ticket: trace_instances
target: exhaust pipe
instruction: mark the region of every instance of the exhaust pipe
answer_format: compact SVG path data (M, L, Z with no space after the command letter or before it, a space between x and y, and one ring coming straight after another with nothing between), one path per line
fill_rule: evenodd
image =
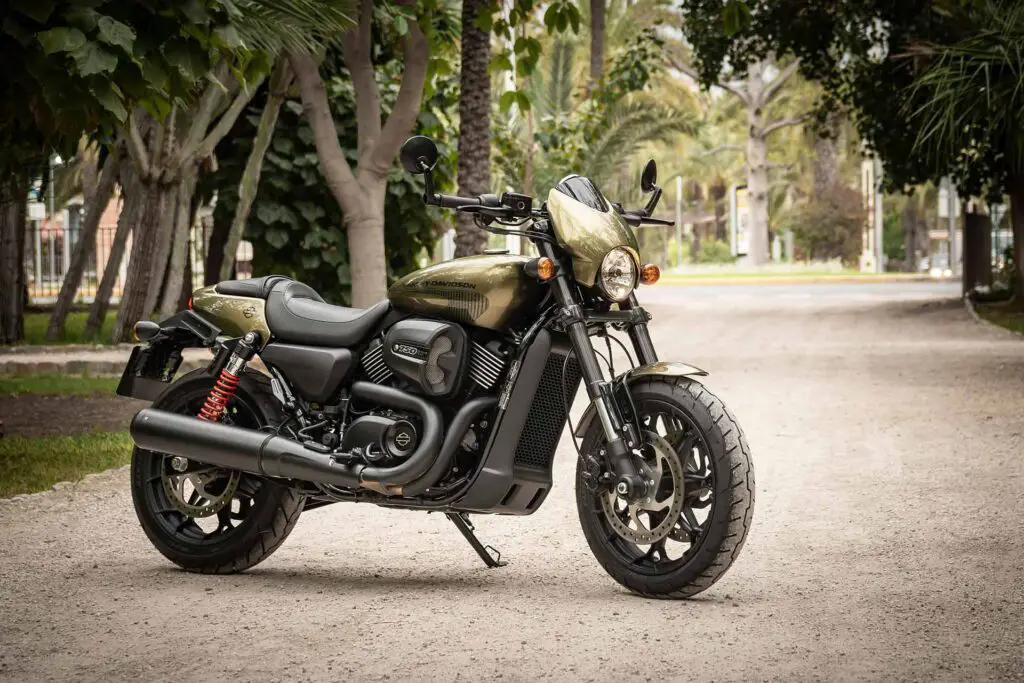
M350 395L391 407L416 411L423 421L423 435L417 449L402 464L389 468L369 468L364 465L339 464L331 455L311 450L288 438L254 430L201 420L197 418L152 408L143 409L133 418L130 429L134 444L143 449L180 456L204 463L266 476L294 479L349 488L365 488L389 495L400 494L402 486L421 477L431 469L441 445L442 419L439 409L417 397L393 388L365 382L355 382Z

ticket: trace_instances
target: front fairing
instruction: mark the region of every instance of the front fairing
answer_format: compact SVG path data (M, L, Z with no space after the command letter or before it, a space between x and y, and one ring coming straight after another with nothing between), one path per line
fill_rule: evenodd
M634 231L609 204L608 211L601 211L590 207L553 188L548 194L547 207L559 243L572 258L573 271L579 284L593 287L599 274L601 263L607 253L617 247L623 247L630 251L635 261L639 266L639 247Z

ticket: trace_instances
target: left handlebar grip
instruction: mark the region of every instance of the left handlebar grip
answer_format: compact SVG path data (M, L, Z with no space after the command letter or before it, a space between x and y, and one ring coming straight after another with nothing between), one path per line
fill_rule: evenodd
M453 195L437 194L436 197L436 202L438 206L455 209L462 206L471 205L478 205L481 203L479 198L471 198L461 197Z

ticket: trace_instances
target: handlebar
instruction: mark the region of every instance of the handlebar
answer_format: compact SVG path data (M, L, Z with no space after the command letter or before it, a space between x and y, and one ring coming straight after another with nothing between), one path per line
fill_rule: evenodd
M482 213L498 218L512 218L514 215L510 208L506 207L498 196L493 194L483 194L476 197L465 197L435 193L430 198L430 203L440 207L475 213ZM638 227L644 224L655 225L672 226L675 222L649 217L644 209L633 211L625 210L619 203L611 202L612 206L630 226ZM532 212L535 217L545 215L543 211L535 208Z
M438 206L445 208L457 209L468 206L502 207L500 200L496 195L490 194L485 194L475 197L462 197L454 195L447 195L438 193L434 195L434 203Z

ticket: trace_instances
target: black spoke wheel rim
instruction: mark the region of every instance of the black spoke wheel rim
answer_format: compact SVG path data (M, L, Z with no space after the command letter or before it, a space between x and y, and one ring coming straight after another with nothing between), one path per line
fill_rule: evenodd
M251 474L212 466L189 460L189 465L185 472L179 472L174 468L172 455L150 451L140 451L149 457L144 492L155 522L169 535L189 545L210 545L219 543L229 538L245 525L257 503L263 488L261 479ZM222 419L222 423L258 429L261 425L258 410L237 395L231 400ZM158 406L162 409L181 414L198 415L208 393L206 389L199 389L177 399L174 405ZM184 488L177 488L183 476L192 477L200 486L185 484ZM184 494L181 498L175 492L176 488Z
M690 416L672 403L657 399L636 399L635 404L643 428L658 434L668 442L677 453L683 467L684 499L680 513L667 537L650 544L639 544L622 537L606 519L602 501L605 491L600 489L589 495L588 508L598 526L604 543L618 561L636 573L655 576L676 571L687 564L699 552L712 516L715 500L715 465L705 436ZM657 518L657 513L651 513L651 524L660 524L663 520Z

